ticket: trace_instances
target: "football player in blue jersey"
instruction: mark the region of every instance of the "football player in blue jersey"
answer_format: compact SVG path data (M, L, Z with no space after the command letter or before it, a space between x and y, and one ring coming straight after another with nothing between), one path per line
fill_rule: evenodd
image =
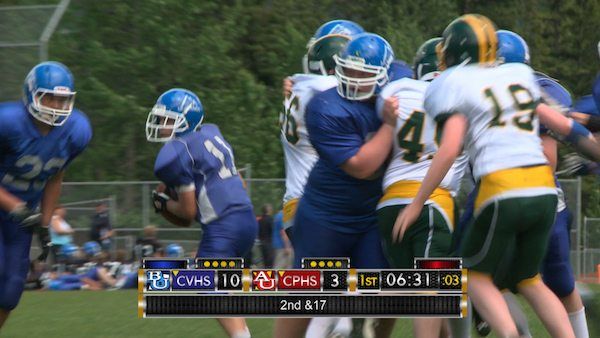
M62 181L68 164L85 149L91 138L92 133L90 124L86 116L74 107L75 92L73 76L67 67L57 62L44 62L35 66L26 77L23 88L23 102L8 102L0 104L0 114L3 118L0 122L0 328L9 314L17 305L21 296L29 265L29 251L33 233L39 233L44 248L48 246L48 226L60 195Z
M593 162L580 156L576 153L566 154L562 159L561 164L561 169L557 172L558 174L573 175L600 175L600 163ZM586 95L578 99L573 108L574 112L571 112L570 115L576 115L572 117L584 125L591 130L588 122L595 120L600 121L600 114L592 95Z
M577 109L580 107L576 107L575 112L570 112L569 116L586 126L590 131L595 132L600 132L600 115L596 114L590 114L583 111ZM599 109L600 105L600 73L596 77L592 86L592 93L590 97L585 99L592 101L596 103L590 107L590 101L585 105L588 111L595 111ZM600 41L598 47L599 57L600 55Z
M316 94L307 106L306 121L310 142L317 151L319 158L310 174L296 213L293 232L295 255L294 267L299 268L303 257L349 257L354 268L385 268L387 263L382 251L375 209L377 203L382 194L382 165L390 153L397 113L397 100L387 101L382 124L375 110L375 96L388 81L388 70L394 58L394 54L388 42L377 34L363 33L354 36L334 59L336 63L335 73L339 86ZM276 321L274 337L302 337L309 319L280 319ZM393 320L382 320L378 328L378 337L388 336L393 326Z
M146 126L147 140L153 142L166 142L157 156L153 172L162 182L153 193L154 209L171 222L180 226L190 226L194 220L202 224L203 233L196 257L245 257L246 253L251 249L257 235L258 227L254 214L252 205L235 166L232 148L226 141L216 125L212 124L203 124L204 110L198 96L186 89L175 88L167 91L160 96L148 116ZM229 335L237 338L250 337L244 318L227 318L218 320Z

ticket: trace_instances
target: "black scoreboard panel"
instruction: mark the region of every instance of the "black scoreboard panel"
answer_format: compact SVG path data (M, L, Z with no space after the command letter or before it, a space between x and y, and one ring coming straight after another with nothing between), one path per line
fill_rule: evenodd
M440 260L420 259L415 262L416 269L403 269L369 270L352 268L350 260L346 258L312 258L303 260L302 269L277 270L273 269L247 269L242 258L200 258L196 259L154 259L144 261L138 275L138 317L175 317L254 316L258 317L303 316L343 316L410 317L421 316L460 317L466 315L467 270L458 268L463 265L454 258Z
M435 316L444 317L460 317L462 309L462 295L317 295L310 295L267 295L263 296L247 295L211 295L207 296L185 295L172 296L162 295L151 295L145 296L146 307L145 312L145 317L163 317L178 316L201 317L228 316L262 317L275 316L324 316L401 317Z

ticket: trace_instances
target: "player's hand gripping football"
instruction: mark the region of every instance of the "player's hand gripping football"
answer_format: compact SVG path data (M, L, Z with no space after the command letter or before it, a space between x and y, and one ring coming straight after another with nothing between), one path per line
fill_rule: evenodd
M397 96L392 96L385 99L383 109L383 122L389 125L394 128L396 125L397 118L399 114L399 102Z
M401 242L405 234L408 229L418 218L420 214L423 207L422 205L411 203L400 212L394 224L392 232L392 242Z
M167 203L170 199L170 197L166 194L167 188L165 184L164 183L160 183L156 188L156 189L152 191L153 205L156 213L162 213L162 212L167 210Z

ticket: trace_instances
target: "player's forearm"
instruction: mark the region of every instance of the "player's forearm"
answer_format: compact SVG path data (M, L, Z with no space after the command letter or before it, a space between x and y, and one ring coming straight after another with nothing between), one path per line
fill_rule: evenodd
M590 131L595 133L600 131L600 116L592 115L587 114L578 112L571 112L567 115L572 118L586 127Z
M169 200L167 203L167 211L178 217L187 220L191 221L195 220L196 212L195 208L190 210L190 208L188 208L180 202L179 201Z
M189 227L192 223L192 221L178 217L167 211L161 213L162 216L168 221L173 224L177 226L184 227Z
M457 158L458 154L453 152L447 152L440 149L432 160L431 165L414 200L415 203L423 205L427 200L431 194L440 184Z
M17 197L12 194L2 187L0 187L0 209L5 210L3 211L9 212L13 210L18 206L23 203L23 201Z
M582 154L596 161L600 161L600 146L596 141L591 133L580 124L572 119L566 117L545 104L539 104L536 110L540 118L540 122L555 132L561 135Z
M42 219L42 225L45 226L49 225L52 218L53 213L56 206L60 197L61 190L64 173L62 170L53 177L48 181L44 189L41 205Z
M374 174L383 164L390 152L393 142L394 128L388 124L384 123L377 132L374 137L363 145L360 149L358 153L348 160L342 165L342 169L351 176L361 179L365 179Z
M419 204L424 204L432 193L440 184L452 166L456 159L460 154L462 150L462 143L466 129L467 124L466 119L463 115L456 115L451 117L446 121L441 142L437 152L432 160L430 167L413 202Z
M571 129L572 120L563 115L546 104L541 103L537 106L536 111L540 119L540 123L544 124L546 127L563 136L566 136L570 133Z

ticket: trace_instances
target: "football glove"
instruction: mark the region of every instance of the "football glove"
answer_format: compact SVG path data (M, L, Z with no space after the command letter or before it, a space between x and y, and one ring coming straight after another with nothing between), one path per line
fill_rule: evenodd
M156 213L160 213L167 210L167 203L170 199L170 198L167 194L154 190L152 191L153 205Z
M52 243L50 238L49 229L48 227L41 226L34 228L37 230L35 230L38 236L40 243L42 251L38 257L37 256L37 260L41 262L45 262L49 254Z
M593 162L582 157L575 153L572 153L565 155L561 166L561 170L557 171L557 174L563 175L586 175L592 173L597 169L597 165Z
M11 211L8 216L14 222L19 224L21 228L26 229L30 229L32 230L37 227L41 226L42 215L39 209L33 210L27 207L26 204L21 204Z

